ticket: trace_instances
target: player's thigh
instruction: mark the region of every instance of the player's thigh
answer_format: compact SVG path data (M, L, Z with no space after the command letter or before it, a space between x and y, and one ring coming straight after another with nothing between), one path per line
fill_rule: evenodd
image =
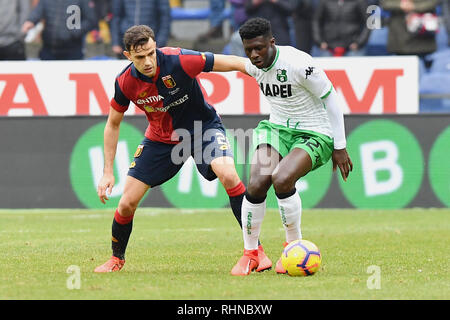
M162 184L172 178L181 168L185 159L190 154L178 156L180 157L175 159L172 154L175 145L170 145L163 143L152 141L148 139L144 139L138 148L134 156L134 159L128 171L128 175L152 187Z
M278 189L285 189L283 188L291 189L295 184L297 180L304 176L311 171L312 167L312 161L310 155L304 149L298 148L294 148L287 156L283 158L273 171L272 178L272 182L277 192L283 191ZM287 193L291 190L286 190Z
M235 167L234 158L229 156L225 156L216 158L211 161L211 169L219 179L225 188L227 189L235 187L241 180L237 172Z
M230 188L235 186L240 180L235 168L234 157L230 144L226 136L225 129L219 123L215 126L207 129L203 132L202 141L194 141L193 146L192 155L196 163L198 169L202 176L211 181L218 177L225 188ZM198 146L201 146L201 150Z
M250 174L250 178L247 189L248 189L249 193L255 196L265 196L272 183L271 179L273 172L277 166L280 162L282 158L278 151L269 144L261 144L256 150L253 156L251 161Z
M317 133L309 132L299 132L301 133L292 135L290 151L283 159L274 171L272 178L272 182L276 192L282 193L291 191L294 187L297 180L314 170L325 164L330 159L333 148L333 142L331 138Z
M298 149L303 150L308 154L311 161L311 167L309 171L315 170L327 163L331 157L334 148L333 143L333 139L327 136L321 134L308 132L309 133L302 133L298 136L294 136L292 142L293 142L290 149L290 152L295 151L295 155L296 154L304 153L296 150ZM302 157L299 154L298 157Z
M139 203L143 197L150 187L150 186L143 182L131 176L127 176L125 182L124 189L123 193L119 202L119 213L126 216L133 214Z

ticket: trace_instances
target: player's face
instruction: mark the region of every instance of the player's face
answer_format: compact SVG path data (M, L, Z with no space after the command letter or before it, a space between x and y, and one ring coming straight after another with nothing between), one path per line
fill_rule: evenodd
M129 51L125 51L124 53L128 60L132 61L136 69L141 73L149 77L153 77L156 73L157 66L156 49L156 42L150 38L149 41L145 44Z
M272 63L275 56L276 49L275 48L275 41L273 37L268 39L263 36L259 36L252 39L243 39L243 44L245 52L247 56L250 60L253 65L260 69L269 67Z

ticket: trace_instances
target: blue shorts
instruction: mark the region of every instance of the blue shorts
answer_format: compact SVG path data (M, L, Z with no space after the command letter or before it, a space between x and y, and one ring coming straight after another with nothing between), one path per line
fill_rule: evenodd
M218 177L211 169L211 161L216 158L226 156L233 157L233 153L227 139L225 130L222 125L216 125L212 128L204 129L202 137L195 137L191 135L189 139L185 139L177 144L168 144L161 142L150 140L145 137L135 152L134 159L129 168L128 175L133 177L152 187L160 185L174 177L181 168L186 160L192 155L198 170L204 178L211 181Z

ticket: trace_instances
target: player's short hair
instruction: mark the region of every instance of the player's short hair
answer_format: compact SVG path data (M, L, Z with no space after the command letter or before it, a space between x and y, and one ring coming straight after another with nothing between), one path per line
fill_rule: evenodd
M124 46L126 51L134 50L140 46L144 45L151 39L155 42L155 35L153 30L149 27L145 25L137 25L129 28L125 33L123 39Z
M272 38L272 32L271 25L269 20L262 18L258 17L256 18L252 18L246 21L239 29L239 33L242 40L247 39L252 39L259 36L263 36L265 38Z

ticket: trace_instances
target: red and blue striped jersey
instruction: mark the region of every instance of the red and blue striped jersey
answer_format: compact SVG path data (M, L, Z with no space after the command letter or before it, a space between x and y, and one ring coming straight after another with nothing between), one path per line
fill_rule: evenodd
M164 47L156 49L157 61L157 68L155 76L151 78L144 75L137 70L131 62L117 77L115 81L115 93L110 105L119 112L125 112L128 108L131 100L138 108L144 111L149 123L145 135L148 139L176 145L179 141L173 131L177 129L185 129L193 133L194 121L201 121L203 126L207 125L220 119L214 108L206 102L197 76L202 72L208 72L212 70L214 62L214 55L208 52L204 53L185 49Z

